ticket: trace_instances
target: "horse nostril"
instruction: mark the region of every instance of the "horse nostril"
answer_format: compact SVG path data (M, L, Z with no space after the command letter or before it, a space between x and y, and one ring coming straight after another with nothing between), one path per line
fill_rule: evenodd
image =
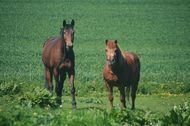
M113 61L112 59L110 63L112 64L116 63L115 62L114 58Z
M72 42L68 42L67 46L72 47L73 46Z
M66 46L67 50L70 49L74 48L73 47L73 44L71 43L67 43Z
M109 65L113 65L115 63L115 59L107 59L107 61Z

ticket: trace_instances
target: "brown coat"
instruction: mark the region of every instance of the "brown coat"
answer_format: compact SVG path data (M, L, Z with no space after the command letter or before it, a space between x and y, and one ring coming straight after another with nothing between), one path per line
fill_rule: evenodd
M139 82L140 75L139 70L140 72L140 63L138 58L136 54L129 52L123 52L122 55L123 61L119 63L116 70L111 69L108 64L105 64L103 72L104 80L108 81L111 84L115 86L123 85L128 86L129 86L135 81Z
M118 87L121 96L120 98L122 105L123 109L124 108L126 107L125 98L125 90L128 90L127 94L128 93L131 88L132 105L132 109L136 108L135 107L135 103L136 93L138 87L138 83L140 78L140 62L138 57L136 54L129 52L122 52L119 48L117 42L117 40L106 40L106 62L104 66L103 72L103 76L105 83L109 93L108 97L109 97L111 109L113 106L113 88L114 86ZM126 95L130 96L129 95L129 94Z

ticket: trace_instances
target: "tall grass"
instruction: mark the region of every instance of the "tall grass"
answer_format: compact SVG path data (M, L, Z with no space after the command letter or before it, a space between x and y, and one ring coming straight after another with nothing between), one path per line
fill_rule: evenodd
M133 51L139 55L141 62L141 79L140 83L144 88L148 85L153 85L155 87L160 84L172 86L176 85L185 87L178 92L181 92L184 88L189 90L190 75L189 71L190 55L190 40L189 36L190 32L190 19L189 8L190 2L187 0L179 1L181 0L159 0L155 1L151 0L118 0L120 1L113 0L107 1L95 0L87 1L83 0L81 1L75 0L69 1L65 0L63 1L57 0L53 1L19 0L1 0L0 3L0 17L1 15L0 26L1 31L0 36L1 47L0 45L0 82L30 82L42 85L44 82L43 67L41 59L41 52L44 41L51 36L58 36L63 19L71 20L75 18L76 24L75 44L74 48L76 55L76 86L81 90L84 86L88 85L100 91L104 89L102 78L102 69L105 61L104 46L105 48L104 41L110 38L117 39L122 50Z

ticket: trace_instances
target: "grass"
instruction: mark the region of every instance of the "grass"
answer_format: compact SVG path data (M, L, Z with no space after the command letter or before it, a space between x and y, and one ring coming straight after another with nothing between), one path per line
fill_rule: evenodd
M130 108L130 103L128 103L128 109L122 110L120 109L119 100L118 94L114 94L115 96L114 105L114 109L110 110L108 101L106 97L101 94L97 95L97 93L92 94L87 96L84 95L83 97L77 96L77 108L74 112L71 108L71 96L62 96L63 103L62 107L55 106L55 97L45 89L38 87L33 86L35 85L25 86L22 84L13 86L10 83L9 87L1 87L0 112L0 124L9 126L10 125L46 125L50 126L55 125L103 125L141 125L161 125L165 123L168 124L172 124L172 122L166 123L169 117L169 119L174 116L176 119L176 116L172 114L170 116L169 114L173 107L185 103L185 106L187 106L190 99L190 94L183 95L185 94L176 95L167 93L158 95L138 95L136 102L136 110L131 112ZM189 109L187 108L182 114L184 117L175 123L173 124L179 124L180 121L182 124L186 124L185 117L187 116L189 118ZM179 116L180 117L181 112L178 112ZM165 119L166 121L161 121ZM186 119L188 122L188 118Z
M190 65L189 67L190 59L190 40L189 36L190 32L190 4L189 0L126 0L111 0L107 1L97 0L62 0L47 1L27 0L0 0L0 97L0 122L8 123L3 125L59 125L66 121L65 125L73 125L79 122L90 122L82 125L88 125L91 121L95 126L96 122L101 122L110 125L120 125L119 121L125 124L127 118L133 117L132 122L139 122L138 118L142 119L140 124L155 124L154 118L158 120L163 113L169 112L174 106L189 100L189 94L182 94L190 92ZM46 39L51 36L59 36L59 34L63 19L70 21L74 19L76 23L75 28L75 39L74 48L76 55L76 77L75 82L77 93L78 110L76 115L71 113L70 106L70 97L62 97L66 104L60 109L47 108L31 107L42 102L46 102L48 95L45 91L41 91L44 82L43 65L41 59L41 53L43 44ZM109 106L102 77L102 69L105 61L104 44L106 39L117 39L122 50L135 52L139 55L141 62L141 76L137 101L137 113L134 114L127 110L122 113L119 112L119 102L117 90L113 91L116 95L115 103L116 109L113 113L106 109ZM66 80L64 95L69 95L69 88ZM39 89L35 93L31 90L35 88ZM19 103L22 98L24 98L24 104ZM158 113L159 118L155 117L154 113ZM171 94L179 94L176 96L171 96ZM153 114L147 114L150 110ZM94 116L98 112L100 116ZM153 94L151 95L141 95L143 94ZM148 115L148 120L144 118ZM22 122L21 119L28 120ZM129 122L127 123L133 125L133 123ZM71 120L75 120L72 124ZM43 93L47 94L44 97ZM129 112L131 116L128 116Z
M1 38L1 42L0 81L9 81L14 80L28 82L43 83L43 66L41 60L41 52L44 41L51 36L58 36L63 19L75 19L76 25L75 47L74 47L76 54L76 81L78 85L89 84L89 85L94 84L102 86L102 68L105 60L104 47L104 41L109 38L118 39L121 48L124 50L132 51L138 54L140 57L142 69L141 70L141 83L146 84L174 84L179 83L184 85L188 85L190 80L189 67L189 33L189 4L188 0L181 1L177 0L169 1L171 0L165 1L160 0L156 2L150 0L148 1L143 0L130 1L119 1L111 0L111 2L94 0L90 1L65 1L61 2L57 0L53 2L49 1L44 1L38 2L34 0L30 1L15 0L11 2L7 1L2 1L0 6L1 10Z

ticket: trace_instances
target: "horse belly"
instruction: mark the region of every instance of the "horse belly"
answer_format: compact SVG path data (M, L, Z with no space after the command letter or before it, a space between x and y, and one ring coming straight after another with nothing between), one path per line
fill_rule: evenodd
M42 53L42 60L44 64L44 65L49 67L50 65L50 54L47 48L46 47L45 45Z

